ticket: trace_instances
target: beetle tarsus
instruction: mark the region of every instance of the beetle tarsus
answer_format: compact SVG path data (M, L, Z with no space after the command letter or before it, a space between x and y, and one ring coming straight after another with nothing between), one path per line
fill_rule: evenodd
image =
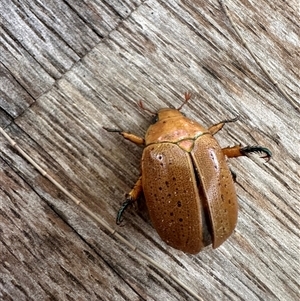
M263 153L264 155L259 158L261 158L265 159L267 163L270 159L271 159L272 155L271 151L267 148L260 146L248 146L241 148L241 150L240 150L243 155L248 156L248 154L253 153Z
M127 208L129 206L133 203L133 201L131 197L127 196L125 203L124 201L118 212L116 219L116 224L119 225L123 222L122 216L124 212Z
M225 124L228 123L235 122L240 119L240 117L238 114L237 116L231 119L227 119L220 122L221 123Z
M229 123L237 121L239 118L239 116L234 117L236 118L224 120L218 123L211 126L208 130L212 135L214 135L222 129L226 123Z
M123 131L119 129L113 129L105 127L103 127L103 129L109 132L116 132L121 134Z

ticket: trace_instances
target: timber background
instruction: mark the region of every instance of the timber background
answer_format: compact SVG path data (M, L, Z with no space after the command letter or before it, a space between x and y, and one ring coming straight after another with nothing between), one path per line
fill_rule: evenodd
M300 160L299 117L300 71L299 1L226 1L234 21L256 55L283 88L295 101L294 106L278 92L255 63L236 35L218 1L188 0L167 1L151 0L100 1L92 0L8 1L0 0L1 36L0 125L61 184L113 227L117 210L138 177L142 149L122 139L116 134L103 131L103 126L122 129L143 136L152 118L136 104L141 99L147 108L154 111L162 107L180 106L185 91L190 91L194 97L182 110L191 118L207 126L238 115L240 120L225 127L216 137L223 147L234 144L267 146L273 153L273 159L266 164L257 156L230 160L230 166L238 174L236 186L240 207L238 224L234 233L220 248L213 250L209 247L194 257L168 247L161 241L144 214L132 207L124 216L124 226L116 228L121 234L192 288L205 300L299 300L299 266ZM85 214L16 152L1 135L0 168L1 234L0 300L195 300L188 293L125 246Z

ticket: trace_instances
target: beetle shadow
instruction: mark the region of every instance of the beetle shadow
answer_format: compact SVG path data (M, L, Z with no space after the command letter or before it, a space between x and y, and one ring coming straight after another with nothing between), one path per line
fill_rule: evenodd
M146 222L152 226L152 224L150 218L149 212L147 206L145 198L144 193L141 193L141 194L136 203L135 210L140 217Z

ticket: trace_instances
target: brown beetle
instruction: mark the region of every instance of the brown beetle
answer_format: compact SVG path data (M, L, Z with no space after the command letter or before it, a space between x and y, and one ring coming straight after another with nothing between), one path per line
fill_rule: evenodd
M141 168L143 172L120 209L117 218L117 223L120 223L122 214L129 204L137 200L143 191L152 224L160 236L166 243L175 248L191 254L197 253L204 247L212 243L213 248L219 247L231 234L236 226L237 220L238 205L233 176L226 162L226 158L243 156L253 152L263 152L268 161L271 157L271 152L266 148L260 146L250 147L242 147L238 145L233 147L221 148L214 136L226 123L235 121L236 119L223 121L207 129L194 121L187 118L180 113L180 109L160 109L157 114L156 122L150 126L144 139L120 130L105 129L109 131L118 132L125 138L139 145L145 145L142 157ZM190 93L185 93L185 104L190 98Z

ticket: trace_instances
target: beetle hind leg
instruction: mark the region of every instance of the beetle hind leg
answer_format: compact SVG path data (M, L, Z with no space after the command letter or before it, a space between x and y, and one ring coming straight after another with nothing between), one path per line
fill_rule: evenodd
M123 203L119 210L117 214L116 220L116 224L121 224L122 220L122 216L124 212L128 207L136 201L137 201L141 194L143 189L142 188L142 176L140 176L133 188L126 196L126 199Z
M224 148L222 150L225 156L226 156L229 158L237 157L242 156L247 156L251 153L263 153L264 155L260 157L266 160L267 163L270 159L271 159L272 155L271 151L267 148L260 146L251 146L241 147L240 145L236 145L236 146Z

